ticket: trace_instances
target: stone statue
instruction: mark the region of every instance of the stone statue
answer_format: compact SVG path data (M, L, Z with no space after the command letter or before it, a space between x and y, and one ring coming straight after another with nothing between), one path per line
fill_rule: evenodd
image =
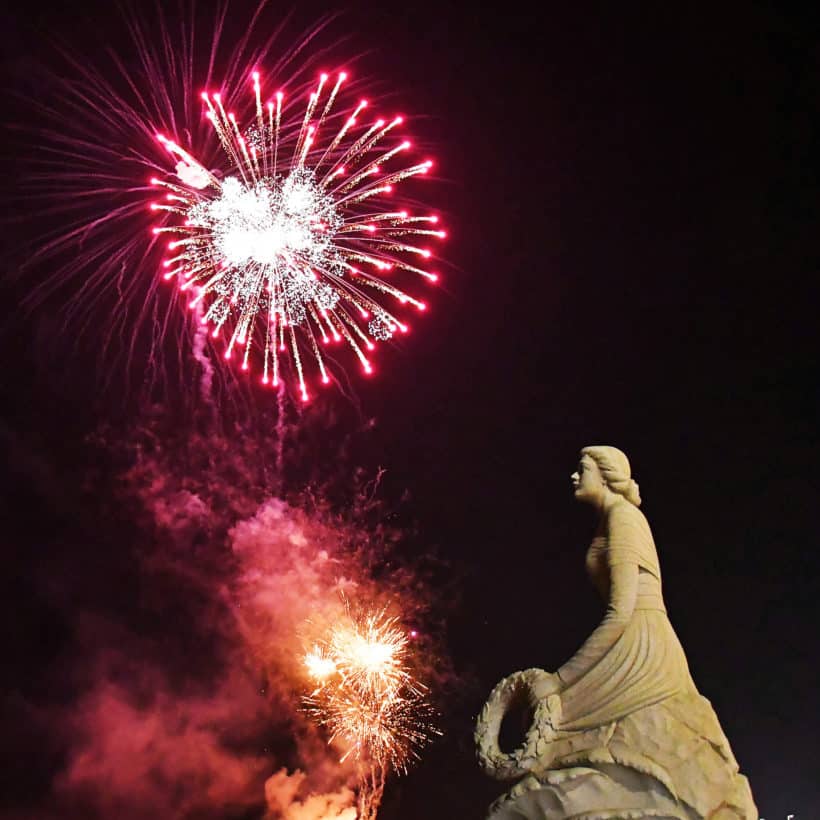
M482 711L475 730L480 764L490 775L502 780L518 780L513 789L490 806L489 820L525 820L673 818L677 820L758 820L748 781L741 773L710 702L699 694L690 675L684 652L665 611L658 557L648 522L638 508L641 499L625 454L610 446L585 447L572 482L576 499L595 506L598 524L585 561L594 585L608 604L605 617L575 655L553 674L537 668L515 673L497 684ZM500 750L497 740L503 715L516 704L530 707L534 716L522 747L509 754Z

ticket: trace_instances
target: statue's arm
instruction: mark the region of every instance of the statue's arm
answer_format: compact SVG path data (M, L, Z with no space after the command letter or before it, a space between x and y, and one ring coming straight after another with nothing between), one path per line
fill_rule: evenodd
M563 685L567 686L574 683L595 666L621 636L630 620L635 608L637 597L639 568L636 562L622 562L610 567L610 598L606 614L603 620L572 658L561 667L557 673Z

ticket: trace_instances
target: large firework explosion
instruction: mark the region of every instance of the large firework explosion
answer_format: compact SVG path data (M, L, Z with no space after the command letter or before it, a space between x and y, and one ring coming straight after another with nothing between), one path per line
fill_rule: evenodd
M400 288L395 280L401 271L434 282L438 275L418 266L432 255L430 249L413 244L421 238L444 238L435 214L396 210L394 187L404 179L426 173L432 165L430 159L391 169L391 162L411 148L411 142L392 138L403 119L366 118L367 100L362 100L340 121L333 108L347 75L341 71L333 83L325 73L309 96L303 117L284 116L283 92L264 104L259 72L252 73L255 105L253 124L243 131L233 110L227 110L219 93L201 95L227 161L225 174L209 170L182 146L158 133L157 139L177 160L175 176L150 180L166 194L150 207L175 217L153 232L172 235L163 278L176 279L182 291L192 290L191 309L205 303L200 322L213 324L213 337L225 335L227 360L239 346L242 369L248 369L254 347L262 361L262 383L279 386L281 358L290 353L303 400L309 399L303 364L304 352L315 362L323 384L330 382L321 346L344 340L356 354L365 373L373 372L368 354L377 343L409 328L396 314L407 304L424 311L426 304Z
M67 65L47 77L30 99L40 116L24 180L45 228L25 267L41 271L28 279L30 304L49 310L62 309L66 334L92 339L110 369L149 371L147 382L167 379L166 362L188 375L190 354L208 371L213 360L234 358L236 368L218 370L235 378L250 370L265 385L295 384L303 400L355 361L363 373L373 373L374 347L409 328L408 315L424 309L425 287L438 278L428 265L443 234L436 214L417 203L418 187L411 179L428 173L433 161L415 151L403 133L403 117L371 115L374 89L340 71L331 77L319 71L338 46L324 44L323 23L295 37L285 24L260 38L263 2L242 34L229 43L227 6L207 16L186 4L173 24L160 12L130 11L126 45L114 44L90 61L64 49Z

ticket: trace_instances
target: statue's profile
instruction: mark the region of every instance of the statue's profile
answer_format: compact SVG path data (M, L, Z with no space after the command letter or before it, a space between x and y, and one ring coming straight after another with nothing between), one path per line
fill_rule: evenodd
M698 691L690 674L685 654L668 618L663 598L659 560L649 524L639 508L641 498L626 455L612 446L585 447L572 481L576 500L594 505L599 521L586 556L587 569L597 590L608 604L605 617L573 657L554 673L531 669L513 674L496 685L481 713L476 730L479 760L486 771L497 779L519 781L489 810L492 820L521 820L673 818L677 820L757 820L758 816L747 779L741 773L711 704ZM497 741L504 713L523 700L534 712L523 746L511 753L502 752Z

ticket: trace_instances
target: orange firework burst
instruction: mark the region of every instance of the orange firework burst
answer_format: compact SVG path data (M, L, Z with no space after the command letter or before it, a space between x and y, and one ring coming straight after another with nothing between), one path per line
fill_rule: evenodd
M410 664L410 636L401 627L397 617L388 615L385 609L354 615L346 605L346 618L333 625L304 656L304 663L315 687L304 699L306 709L329 733L331 742L339 740L346 748L342 760L353 754L367 767L360 783L359 818L374 817L384 785L384 779L389 768L404 772L433 734L441 733L431 724L432 710L427 701L427 688L412 675Z

